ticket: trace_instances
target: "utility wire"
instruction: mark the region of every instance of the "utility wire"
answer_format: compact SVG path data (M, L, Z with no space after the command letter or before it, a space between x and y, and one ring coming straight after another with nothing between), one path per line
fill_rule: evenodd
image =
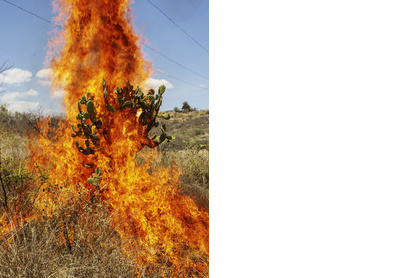
M193 71L179 63L173 60L165 55L161 53L144 43L140 42L140 43L146 47L162 56L167 59L183 68L203 78L207 80L209 80L208 78L201 75L196 72Z
M23 8L17 5L6 0L2 0L5 2L17 8L34 16L38 18L51 24L56 27L64 29L63 28L63 27L52 22L38 15Z
M177 80L190 85L198 87L205 90L209 90L208 88L200 86L201 85L197 85L183 80L176 77L175 77L163 72L164 71L158 70L156 70L160 73L166 76Z
M207 52L209 52L208 49L207 49L204 47L196 40L191 36L174 21L162 11L162 10L149 0L146 0L158 10L168 19L182 31L197 44Z
M65 28L52 22L40 16L21 7L17 5L6 0L2 0L5 2L13 6L42 20L52 25L61 29ZM187 70L192 72L199 76L207 80L209 79L191 70L177 62L163 54L157 51L146 44L139 42L143 45L162 56L178 65ZM207 88L188 82L161 72L164 75L172 78L185 83L204 89L208 90Z

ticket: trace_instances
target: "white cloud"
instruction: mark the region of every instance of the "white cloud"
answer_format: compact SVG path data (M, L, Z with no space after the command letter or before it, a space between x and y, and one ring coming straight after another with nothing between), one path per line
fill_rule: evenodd
M34 96L38 95L38 92L32 89L31 89L23 94L25 94L25 96Z
M16 100L14 101L8 105L7 104L7 109L10 111L27 112L34 111L32 110L37 110L39 106L39 102L33 102L18 100Z
M39 84L43 86L50 86L51 82L50 80L52 73L52 69L48 68L47 69L43 69L38 71L35 76L38 78L40 78L38 81Z
M16 68L5 71L4 73L0 74L0 81L1 81L6 84L17 84L31 81L32 79L32 73L29 71Z
M51 85L51 81L49 80L38 80L38 83L43 86L50 86Z
M52 97L56 98L60 98L64 97L64 95L65 91L61 89L62 90L57 90L53 92L52 93Z
M52 73L52 69L48 68L47 69L43 69L38 71L35 76L39 78L50 78Z
M0 100L1 98L2 102L4 102L8 103L8 102L13 100L16 98L23 98L29 96L34 96L38 95L38 92L32 89L28 90L30 91L22 92L12 92L6 93L0 96Z
M37 96L38 92L32 89L29 90L24 92L10 92L0 95L0 100L4 103L8 103L7 108L11 111L27 112L31 110L35 110L39 107L39 102L33 102L24 100L20 100L28 97L33 96Z
M158 90L159 86L164 85L168 89L174 88L174 87L170 82L165 79L158 79L148 78L144 85L145 92L146 91L150 89L154 89L156 91Z
M7 93L1 96L0 98L4 103L8 103L18 97L21 93L15 92L11 92L13 93Z

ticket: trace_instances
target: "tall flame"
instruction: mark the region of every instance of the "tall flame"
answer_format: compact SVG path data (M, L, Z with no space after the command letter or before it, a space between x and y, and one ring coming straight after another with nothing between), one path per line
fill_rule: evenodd
M87 156L79 153L71 136L70 123L76 123L77 103L84 93L90 92L96 104L96 109L100 115L107 115L103 94L102 83L103 77L111 89L123 85L129 80L131 84L141 86L151 73L151 64L144 59L139 45L140 39L133 31L132 18L128 0L54 0L53 5L59 14L57 19L64 26L63 30L56 33L54 38L50 41L49 64L53 71L52 90L63 89L65 93L63 104L66 115L66 124L53 131L44 123L41 127L41 133L36 144L30 146L32 161L43 165L51 161L53 166L49 180L49 184L68 184L72 188L78 184L90 188L87 182L94 170L83 167L84 163L95 163L101 169L109 169L111 160L113 170L103 171L102 183L107 188L101 195L110 205L110 211L114 212L115 222L120 224L115 228L121 236L136 235L144 247L153 248L160 246L170 256L171 264L178 266L182 264L179 257L173 255L189 248L199 255L207 256L207 263L193 259L190 264L198 271L204 272L208 263L208 213L197 207L192 199L181 194L178 189L180 172L177 168L166 168L150 169L154 156L151 151L144 155L147 162L140 166L136 163L134 154L142 148L146 135L125 113L113 113L110 125L112 144L107 144L104 140L100 142L103 151ZM45 195L39 203L46 199ZM149 256L144 260L152 260Z
M128 80L133 84L140 86L149 76L151 72L151 64L144 60L139 45L140 38L132 32L131 17L128 0L100 1L55 0L53 4L59 12L58 20L64 25L64 31L57 33L55 37L50 43L51 66L54 70L53 88L60 87L67 92L64 102L68 118L74 117L76 103L80 98L83 92L90 91L96 94L103 92L99 88L103 77L112 88L120 86Z

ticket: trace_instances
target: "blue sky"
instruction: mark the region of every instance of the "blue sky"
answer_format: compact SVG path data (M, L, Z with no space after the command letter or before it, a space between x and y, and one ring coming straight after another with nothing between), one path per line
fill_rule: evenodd
M131 6L134 16L134 24L140 35L146 39L148 47L142 47L146 59L153 63L154 74L151 78L153 83L166 83L167 89L161 110L171 110L175 107L181 108L183 102L187 101L193 107L200 109L209 109L209 53L200 46L176 26L147 0L137 0ZM17 111L36 111L40 109L51 112L59 112L59 99L50 96L50 88L46 81L45 62L48 42L51 37L51 32L55 27L49 23L10 4L5 1L0 0L0 65L4 62L13 68L0 76L2 82L0 98L0 104L7 103L10 110ZM207 0L150 0L202 46L209 50L209 4ZM55 14L53 13L51 0L6 0L51 22Z

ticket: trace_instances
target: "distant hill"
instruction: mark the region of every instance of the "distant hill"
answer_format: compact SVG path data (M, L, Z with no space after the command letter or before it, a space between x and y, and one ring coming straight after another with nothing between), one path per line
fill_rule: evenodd
M169 120L159 119L160 125L165 123L167 134L175 137L176 138L169 143L165 142L160 145L160 151L175 150L194 149L198 150L203 149L209 150L209 110L201 110L203 111L180 112L167 111L163 114L170 114L171 118ZM161 134L160 127L151 130L150 134Z

